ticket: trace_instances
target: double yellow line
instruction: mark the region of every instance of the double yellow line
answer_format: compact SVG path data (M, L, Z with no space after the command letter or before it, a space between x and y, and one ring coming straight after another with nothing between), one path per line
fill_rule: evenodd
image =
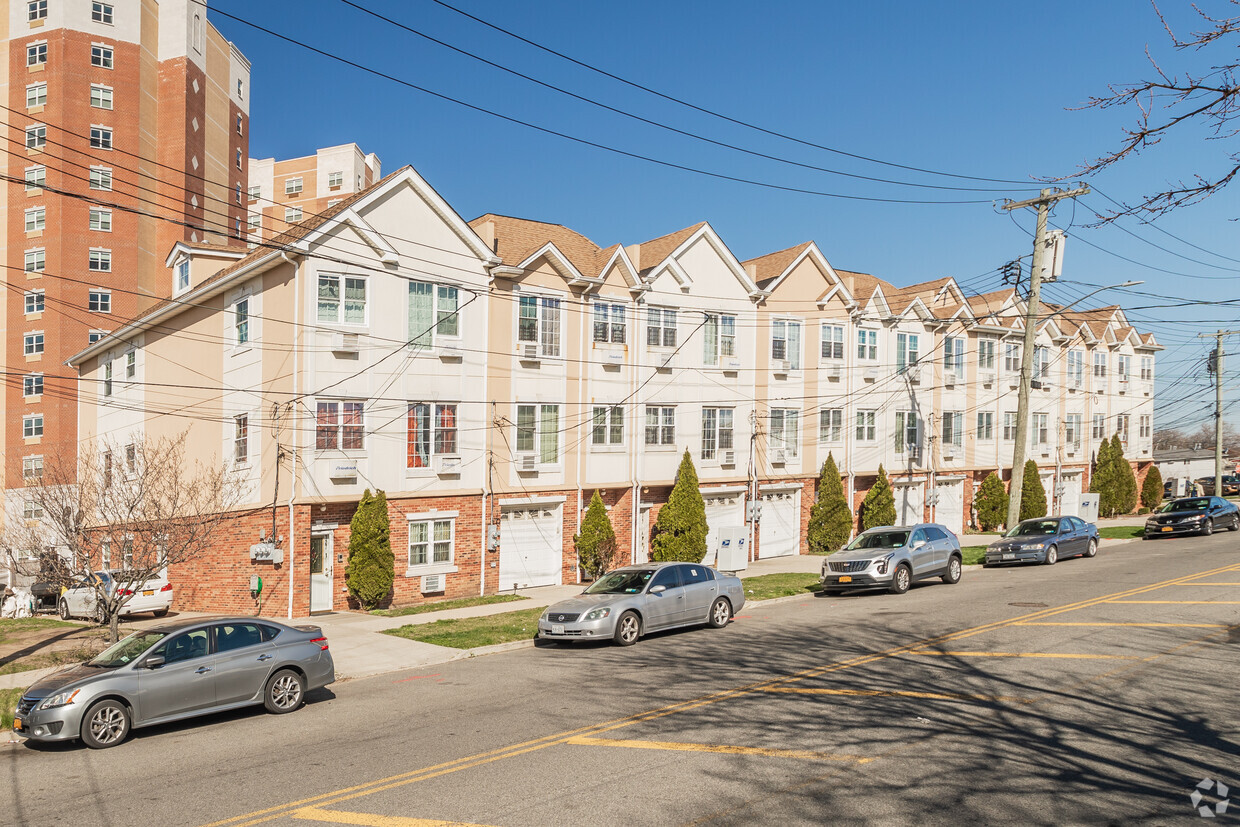
M929 646L963 639L990 631L1043 619L1181 584L1220 573L1240 571L1240 565L1229 565L1062 606L1050 608L1005 620L991 622L867 655L858 656L835 663L809 668L788 676L753 683L606 722L562 732L392 776L214 822L203 827L246 827L287 816L296 818L299 810L313 809L361 797L564 744L588 742L595 736L639 723L718 703L722 701L759 692L779 691L781 687L833 672L849 669L906 654L921 654Z

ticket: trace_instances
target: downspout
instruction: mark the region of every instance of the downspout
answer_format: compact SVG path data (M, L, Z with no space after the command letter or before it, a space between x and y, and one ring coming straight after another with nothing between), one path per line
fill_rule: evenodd
M292 431L292 463L290 491L287 503L289 518L287 553L286 563L289 574L289 587L287 617L293 619L295 580L294 551L295 547L294 518L294 502L297 490L298 474L298 428L294 427ZM297 398L300 374L297 366L300 338L300 312L301 304L299 268L289 257L285 251L281 251L281 256L285 262L294 266L294 314L293 383L293 399ZM289 417L296 419L296 407L291 405ZM279 462L279 447L277 443L277 462ZM334 575L332 589L334 593Z
M638 352L638 343L646 341L644 328L640 327L643 316L642 310L643 304L639 298L634 304L634 334L631 338L632 345L629 349L629 364L630 385L633 389L630 393L633 403L626 415L630 417L630 470L632 487L631 504L632 515L631 519L630 562L635 563L639 544L639 524L641 516L641 461L643 453L640 449L644 438L642 428L644 409L640 401L636 398L641 357ZM648 525L642 530L649 531Z
M493 466L493 455L491 451L491 440L494 423L494 404L492 400L490 416L492 427L484 430L484 442L483 449L486 453L487 461L487 468L482 487L480 566L479 580L480 596L485 595L486 583L487 553L489 546L489 530L491 523L488 511L488 500L491 495ZM484 393L480 399L485 400L489 391L489 355L491 302L490 285L494 279L493 274L488 273L489 279L485 311L482 315L484 334L482 367ZM483 405L484 413L486 409L484 401Z

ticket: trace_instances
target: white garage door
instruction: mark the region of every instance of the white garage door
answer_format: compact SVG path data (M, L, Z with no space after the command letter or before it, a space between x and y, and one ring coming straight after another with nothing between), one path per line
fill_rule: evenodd
M1079 516L1082 474L1078 473L1066 474L1062 475L1063 493L1059 510L1059 514L1075 516Z
M562 506L558 504L525 505L502 509L499 566L499 588L503 590L560 584L563 553Z
M958 536L963 535L964 523L964 481L954 481L952 482L940 482L936 484L937 502L935 506L935 522L942 524Z
M913 484L895 485L894 490L896 511L899 525L910 525L923 522L924 518L924 483L918 482Z
M761 497L761 508L758 555L762 559L795 555L800 551L800 490L763 493Z
M719 527L741 527L745 526L744 501L744 492L737 492L712 496L704 490L703 495L708 529L706 563L714 562L717 553L718 531Z

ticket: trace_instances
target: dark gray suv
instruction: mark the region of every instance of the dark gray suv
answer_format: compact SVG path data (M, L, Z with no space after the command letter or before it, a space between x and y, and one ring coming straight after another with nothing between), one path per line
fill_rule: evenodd
M962 554L959 541L949 529L939 524L917 524L910 526L888 526L869 529L858 536L845 548L826 557L822 563L821 581L824 592L830 596L851 589L871 589L884 588L895 594L906 593L913 582L939 576L949 585L960 581L962 570Z

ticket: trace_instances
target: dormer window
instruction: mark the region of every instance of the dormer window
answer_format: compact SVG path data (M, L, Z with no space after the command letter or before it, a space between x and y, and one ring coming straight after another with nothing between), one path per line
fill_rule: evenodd
M175 292L179 293L188 289L190 285L190 263L188 258L183 257L174 265L175 279Z

